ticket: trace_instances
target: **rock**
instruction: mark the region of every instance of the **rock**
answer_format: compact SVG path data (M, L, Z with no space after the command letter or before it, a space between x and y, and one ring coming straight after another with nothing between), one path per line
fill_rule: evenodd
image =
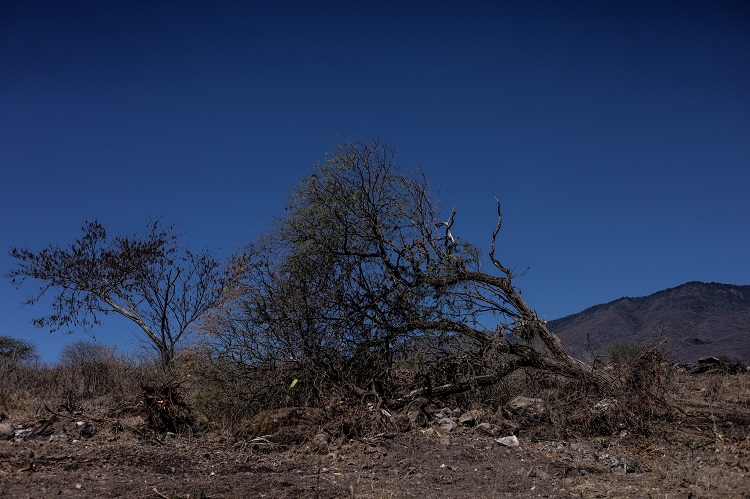
M435 413L434 416L436 420L440 420L445 418L449 418L451 417L451 413L452 411L448 408L443 408Z
M493 437L497 437L501 434L501 430L498 426L486 422L480 423L475 426L475 432Z
M407 412L407 416L409 421L412 426L417 427L425 427L428 423L428 416L423 410L419 409L417 410L412 410Z
M721 360L716 357L711 356L707 357L702 357L698 359L698 363L700 364L707 365L719 365L721 364Z
M599 413L606 412L613 408L617 404L617 400L612 398L605 398L596 403L592 408L592 412Z
M438 427L442 430L446 431L450 431L457 427L457 423L453 420L449 418L443 418L438 421Z
M63 428L60 428L51 435L48 440L50 442L70 442L72 439L71 435Z
M75 424L79 427L80 433L81 438L89 438L96 434L97 430L96 426L90 421L80 421Z
M24 440L33 438L34 434L33 435L34 428L26 428L24 429L16 430L14 440L15 442L19 442Z
M313 438L311 442L311 446L314 450L319 451L328 451L328 445L330 441L330 436L326 433L322 432L317 434Z
M468 411L459 417L458 422L459 424L472 427L476 425L478 421L484 417L484 412L480 409L473 409Z
M11 425L6 423L0 423L0 440L12 440L15 435L15 431Z
M406 414L401 413L393 416L392 421L393 423L400 432L408 432L411 428L411 422Z
M527 418L539 418L543 416L547 413L547 410L542 399L536 398L531 398L523 396L517 396L508 403L506 407L508 411L512 412L514 414Z
M508 436L495 439L496 442L504 446L509 447L517 447L521 444L520 443L517 437L513 435L509 436Z

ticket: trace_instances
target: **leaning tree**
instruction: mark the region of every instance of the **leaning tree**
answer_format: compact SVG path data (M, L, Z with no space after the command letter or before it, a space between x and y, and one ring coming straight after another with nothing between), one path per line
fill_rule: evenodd
M393 408L425 395L446 395L493 384L519 368L532 368L612 389L616 382L610 375L568 355L561 342L523 299L514 284L514 273L497 255L497 243L503 219L498 201L497 224L491 232L490 253L484 258L477 246L461 239L456 210L442 215L422 170L404 171L395 164L394 150L376 141L344 145L315 167L311 175L292 191L286 215L243 261L245 287L222 313L213 331L227 351L246 366L285 362L322 369L326 378L358 394L374 391ZM434 384L428 377L407 393L395 391L394 373L416 355L435 358L438 352L467 358L472 367L464 377Z
M50 245L38 251L20 247L13 247L10 255L18 261L16 266L7 276L19 287L29 278L40 283L37 292L25 301L34 305L45 295L52 294L52 313L33 320L37 327L48 327L51 332L63 329L69 332L77 328L88 330L100 324L102 315L118 314L135 323L158 353L163 367L169 369L180 345L203 317L222 302L229 280L219 263L208 251L193 252L179 244L179 239L172 226L165 227L158 221L149 224L144 234L109 237L103 225L96 221L84 223L82 236L69 246Z

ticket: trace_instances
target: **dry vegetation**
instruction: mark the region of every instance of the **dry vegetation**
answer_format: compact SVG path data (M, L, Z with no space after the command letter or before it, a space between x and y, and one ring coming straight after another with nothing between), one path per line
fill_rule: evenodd
M374 396L365 400L346 399L339 393L329 393L326 405L305 404L314 391L301 380L291 388L290 373L259 373L229 382L233 373L202 363L200 354L182 356L177 377L165 379L156 365L108 355L99 365L61 365L49 367L4 363L0 391L4 424L13 427L15 439L0 442L0 495L4 497L377 497L745 497L750 487L750 372L728 363L693 369L668 364L651 351L618 366L606 367L628 387L615 398L603 398L593 387L530 370L520 370L496 385L446 397L420 399L398 411L390 411ZM541 399L542 411L517 410L512 399L519 395ZM504 447L495 438L513 434L519 439L519 447ZM449 431L439 417L450 417L458 425ZM404 379L416 374L415 367L403 366Z
M717 359L692 370L672 365L655 349L624 343L609 351L609 365L575 359L516 289L514 271L502 263L497 249L503 218L499 203L488 252L461 238L456 209L444 216L422 170L404 171L394 163L394 150L376 142L343 145L313 168L313 173L293 190L285 217L253 244L221 265L207 252L194 253L182 246L172 228L154 223L145 235L110 237L98 222L84 225L84 235L70 246L51 245L39 251L13 248L18 265L8 276L19 285L28 279L40 285L30 304L48 292L54 294L52 312L36 322L57 328L94 327L105 314L120 314L139 327L155 359L129 359L100 346L80 341L67 349L56 367L37 366L28 344L0 336L0 410L8 416L0 431L0 496L25 497L69 496L198 497L597 497L740 496L747 490L750 401L747 370L741 365Z

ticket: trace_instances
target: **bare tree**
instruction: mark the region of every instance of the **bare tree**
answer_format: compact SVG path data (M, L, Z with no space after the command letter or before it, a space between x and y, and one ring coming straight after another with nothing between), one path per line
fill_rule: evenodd
M70 332L79 327L87 331L100 324L102 315L119 314L136 324L159 354L164 368L169 369L180 344L203 316L222 301L229 279L221 270L219 262L206 251L195 253L179 245L173 227L163 227L159 221L150 224L144 235L108 237L104 227L98 221L84 223L83 236L68 247L52 245L38 251L15 247L10 252L19 264L7 275L19 288L27 278L41 282L40 289L24 303L33 304L49 293L53 293L52 313L33 320L36 327L50 327L50 332L66 329Z

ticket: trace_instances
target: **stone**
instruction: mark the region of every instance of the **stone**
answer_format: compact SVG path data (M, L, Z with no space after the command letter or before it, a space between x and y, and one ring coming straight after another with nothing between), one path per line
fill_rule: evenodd
M607 412L613 408L617 404L617 400L612 398L606 398L597 402L592 408L592 412L599 413Z
M15 431L11 425L6 423L0 423L0 440L12 440L15 435Z
M484 411L480 409L472 409L461 415L458 420L458 423L464 426L474 427L484 416Z
M441 430L446 431L451 431L455 428L457 427L457 423L453 420L449 418L443 418L438 421L438 426Z
M542 399L536 398L531 398L523 396L517 396L510 401L506 406L507 410L514 414L528 418L539 418L543 416L548 412Z
M317 434L312 438L311 443L311 447L315 450L320 452L328 450L328 445L330 441L330 436L326 433L322 432Z
M95 433L96 435L97 430L96 426L90 421L80 421L76 423L79 428L80 432L80 436L83 438L91 438Z
M440 420L446 418L450 418L451 416L451 410L448 408L443 408L435 413L434 416L436 420Z
M412 426L422 428L428 425L428 417L426 413L420 409L415 410L411 410L407 412L407 416L409 421Z
M485 423L480 423L475 426L475 432L493 437L498 437L501 433L501 429L497 426L490 423L484 422Z

